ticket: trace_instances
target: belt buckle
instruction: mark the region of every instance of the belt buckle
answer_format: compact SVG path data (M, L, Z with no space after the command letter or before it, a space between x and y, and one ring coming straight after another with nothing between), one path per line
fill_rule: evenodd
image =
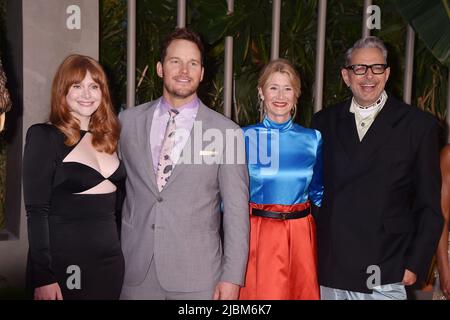
M286 218L288 214L289 213L279 213L281 214L281 218L282 220L286 220L288 218Z

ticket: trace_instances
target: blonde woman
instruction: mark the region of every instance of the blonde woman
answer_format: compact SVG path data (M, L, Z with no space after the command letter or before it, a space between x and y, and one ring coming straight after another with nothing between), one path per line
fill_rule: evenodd
M284 299L288 300L303 299L319 299L319 290L317 274L315 222L311 214L311 205L320 206L323 194L321 149L322 143L321 134L316 130L305 128L293 122L298 97L300 96L300 77L288 60L280 59L271 62L262 70L258 83L258 92L261 100L264 117L263 122L244 128L250 180L250 247L245 286L240 293L240 299Z

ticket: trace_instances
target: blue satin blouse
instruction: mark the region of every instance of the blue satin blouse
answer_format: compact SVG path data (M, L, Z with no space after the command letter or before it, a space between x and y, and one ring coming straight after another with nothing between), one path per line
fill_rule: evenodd
M322 139L319 131L306 128L294 123L292 119L282 123L271 121L266 115L263 122L243 128L246 146L246 154L250 179L250 202L262 204L275 204L290 205L305 202L309 199L314 204L320 207L323 193Z

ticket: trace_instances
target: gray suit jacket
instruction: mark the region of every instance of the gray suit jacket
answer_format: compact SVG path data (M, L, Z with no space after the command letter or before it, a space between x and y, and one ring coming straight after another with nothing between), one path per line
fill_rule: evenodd
M191 164L177 163L166 185L160 194L153 169L150 142L150 131L154 112L160 100L156 100L124 111L119 116L122 126L120 141L120 154L127 170L126 196L123 208L121 239L125 262L125 273L124 286L136 286L143 282L153 257L155 263L158 279L163 288L169 291L190 292L212 289L218 281L226 281L243 286L248 253L249 223L248 200L248 174L245 160L239 164L216 163L205 164L215 152L222 156L245 152L242 131L235 123L201 103L195 120L201 122L202 130L192 130L190 137L183 150L182 155L190 154ZM218 141L202 141L201 136L207 129L212 129L211 133L221 133L224 138L227 130L237 132L239 142L232 145ZM221 237L221 220L223 220L223 248ZM208 153L205 149L211 150L212 145L216 150ZM221 214L221 202L223 202L223 214Z

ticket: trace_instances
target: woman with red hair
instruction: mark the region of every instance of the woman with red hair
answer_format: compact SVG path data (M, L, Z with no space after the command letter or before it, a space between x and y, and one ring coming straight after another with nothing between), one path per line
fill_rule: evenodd
M34 299L40 300L69 299L119 299L124 271L124 262L116 224L117 189L125 177L125 170L116 153L120 129L119 123L112 106L106 76L101 66L92 58L80 55L71 55L65 59L56 72L52 86L50 122L33 125L28 129L24 155L24 197L28 221L29 253L28 260L27 283L34 291Z

